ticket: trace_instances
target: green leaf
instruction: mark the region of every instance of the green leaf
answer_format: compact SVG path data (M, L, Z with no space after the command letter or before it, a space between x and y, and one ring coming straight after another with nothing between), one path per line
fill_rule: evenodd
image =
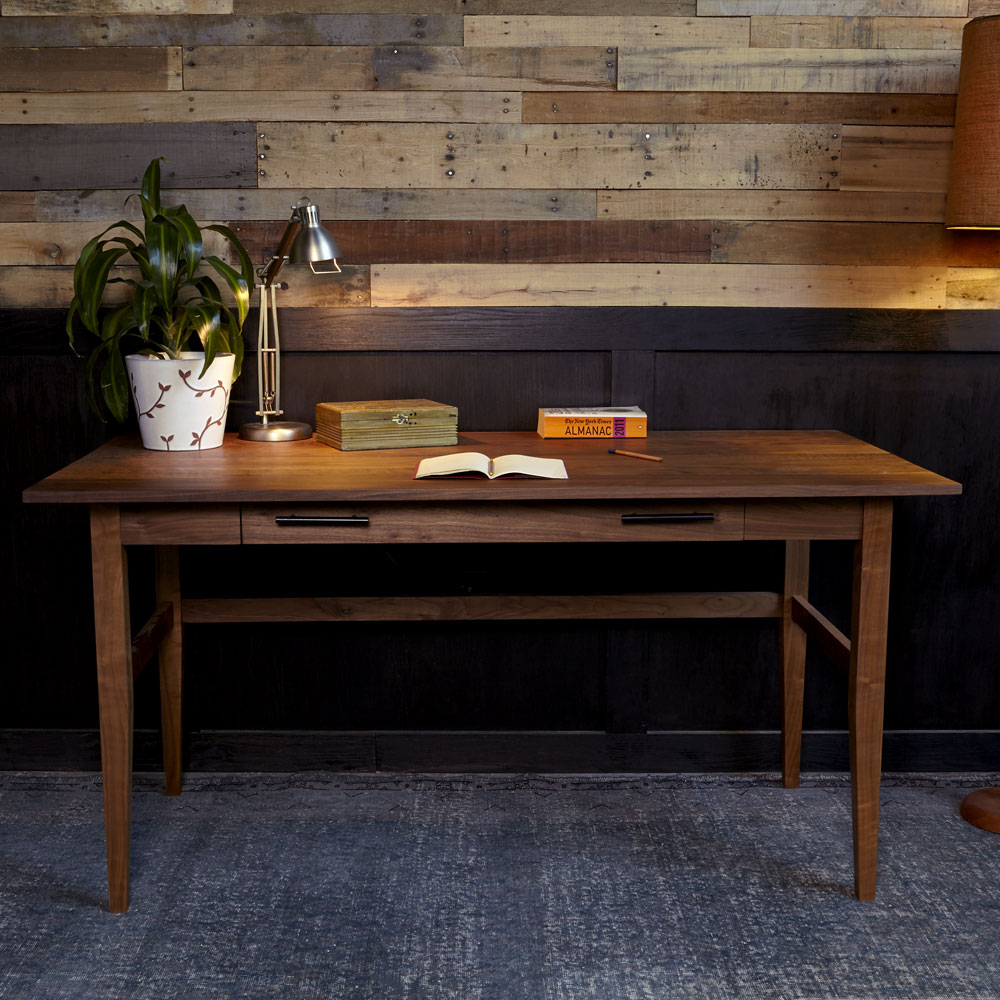
M236 252L240 261L240 273L249 290L253 290L256 282L256 273L249 256L236 234L227 226L220 224L206 227L207 229L218 232L226 238Z
M156 303L155 293L151 283L145 281L134 284L135 292L131 305L134 317L135 325L143 339L148 339L150 334L150 319Z
M160 304L168 312L173 308L178 274L179 235L175 229L165 222L153 220L146 224L146 235L150 275L149 279L155 291Z
M198 378L202 377L218 353L225 350L225 345L220 326L220 312L218 308L205 304L198 304L186 306L189 321L195 329L205 352L205 363Z
M79 304L75 296L70 305L67 315L65 328L69 344L72 350L76 353L74 332L73 325L73 320L79 308Z
M216 256L208 256L204 260L215 269L226 282L236 301L239 319L239 325L241 329L249 311L251 286L248 286L243 276L228 264Z
M152 160L146 169L142 179L140 199L144 202L144 216L147 205L154 216L161 211L160 190L160 160L165 158L159 157Z
M177 230L180 238L180 248L181 256L185 263L185 268L187 279L192 280L201 261L203 249L203 243L201 231L196 222L188 212L185 206L181 205L175 208L167 209L161 217Z
M79 276L79 290L76 299L79 305L79 314L85 326L93 333L99 334L100 330L98 314L108 280L111 268L118 259L127 252L123 247L113 249L99 249L94 255L90 256Z
M119 422L126 422L128 415L129 399L127 373L119 342L120 338L108 341L108 357L101 371L100 386L103 401L112 417Z

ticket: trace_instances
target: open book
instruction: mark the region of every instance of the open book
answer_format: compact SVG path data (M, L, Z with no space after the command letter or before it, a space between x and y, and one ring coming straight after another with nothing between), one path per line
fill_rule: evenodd
M458 478L482 476L491 479L507 476L564 479L569 478L564 463L561 459L550 459L514 454L502 456L492 459L484 454L476 452L465 452L424 459L417 465L414 478L454 476Z

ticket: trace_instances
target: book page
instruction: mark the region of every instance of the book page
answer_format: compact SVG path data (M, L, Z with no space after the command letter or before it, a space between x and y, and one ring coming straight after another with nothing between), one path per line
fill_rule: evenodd
M514 454L499 457L493 460L493 479L505 475L516 474L555 479L567 479L568 475L564 463L561 459L550 459Z
M430 476L442 476L473 472L477 472L485 476L489 476L489 457L484 454L476 452L463 452L465 453L450 454L422 460L417 467L414 478L420 478Z

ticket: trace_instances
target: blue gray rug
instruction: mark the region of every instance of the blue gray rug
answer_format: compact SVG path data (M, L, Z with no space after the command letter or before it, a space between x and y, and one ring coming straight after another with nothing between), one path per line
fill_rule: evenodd
M189 777L180 799L162 797L156 777L137 775L134 802L131 911L124 915L107 914L100 779L94 775L0 774L0 997L29 999L222 998L373 1000L633 1000L774 998L778 1000L989 1000L1000 997L1000 837L966 825L956 813L963 794L1000 776L886 776L883 786L878 900L869 904L853 900L849 785L843 776L806 776L799 791L784 791L774 776L576 776L202 775Z

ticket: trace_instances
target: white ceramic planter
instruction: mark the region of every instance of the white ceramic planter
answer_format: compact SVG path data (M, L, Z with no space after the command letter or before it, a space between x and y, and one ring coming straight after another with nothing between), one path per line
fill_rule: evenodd
M136 409L143 444L146 449L169 451L211 450L222 445L235 359L231 353L217 355L203 377L198 377L204 363L204 354L197 352L183 352L180 359L162 359L133 354L125 358L131 393Z

